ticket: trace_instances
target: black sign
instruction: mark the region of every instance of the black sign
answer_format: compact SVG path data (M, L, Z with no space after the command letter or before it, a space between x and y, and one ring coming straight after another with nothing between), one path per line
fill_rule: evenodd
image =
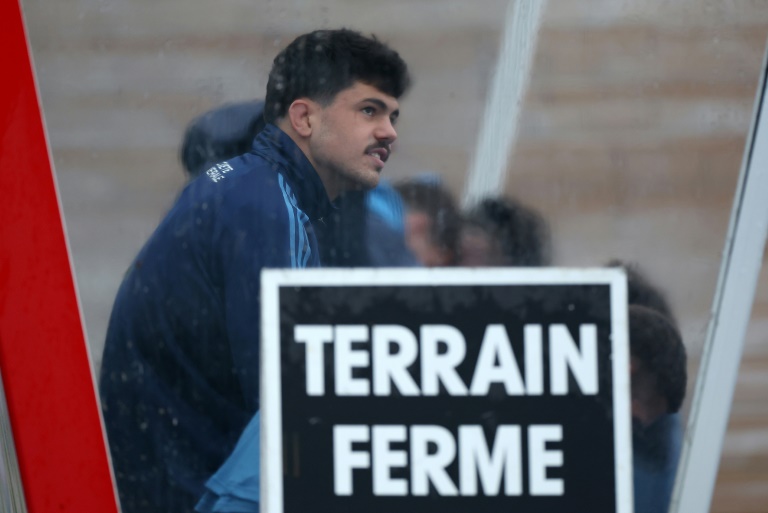
M263 276L262 409L263 433L262 500L266 512L499 512L631 512L631 453L625 277L620 270L455 270L387 270L266 272Z

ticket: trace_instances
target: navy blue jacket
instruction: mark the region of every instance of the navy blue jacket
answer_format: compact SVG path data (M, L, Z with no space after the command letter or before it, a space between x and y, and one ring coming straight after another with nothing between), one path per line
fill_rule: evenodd
M191 512L204 489L204 482L222 464L258 407L258 376L260 291L260 271L264 268L295 268L319 266L319 251L311 223L333 210L322 184L311 164L288 136L270 124L255 139L251 153L215 165L187 186L136 258L124 278L116 298L108 328L99 385L103 411L123 512Z

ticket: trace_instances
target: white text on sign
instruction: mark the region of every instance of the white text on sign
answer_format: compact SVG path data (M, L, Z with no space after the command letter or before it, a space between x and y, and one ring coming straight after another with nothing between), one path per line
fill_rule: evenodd
M528 495L548 496L563 495L563 479L547 477L547 468L563 466L563 453L557 449L547 448L546 443L562 441L562 427L558 425L531 425L526 429L527 444L523 442L521 425L502 425L497 428L493 445L490 449L480 425L459 425L457 438L447 429L436 425L416 425L408 427L403 425L336 425L334 429L334 493L345 497L354 493L354 470L370 470L373 496L426 496L431 484L440 496L477 496L481 487L484 495L518 496L523 494L523 448L527 445L528 451ZM452 480L446 468L458 458L458 484ZM410 468L410 479L391 477L394 468ZM408 450L394 449L391 444L406 441ZM353 444L368 444L370 449L354 448Z
M418 339L410 329L399 325L300 325L294 327L294 341L305 345L306 377L306 392L309 397L327 395L324 362L324 347L329 344L333 349L333 392L338 396L390 396L394 388L403 396L436 396L440 391L440 383L449 396L486 396L492 384L501 384L509 396L545 394L544 371L543 326L536 324L526 325L523 331L524 369L522 373L505 327L501 324L491 324L486 327L470 383L466 383L459 375L457 368L465 359L467 343L461 331L451 325L424 325L420 327ZM565 395L569 393L569 374L573 376L582 395L598 394L597 329L592 323L579 326L579 345L564 324L548 325L548 339L549 395ZM420 383L416 382L409 369L416 361L420 356ZM371 379L354 375L354 369L371 368Z

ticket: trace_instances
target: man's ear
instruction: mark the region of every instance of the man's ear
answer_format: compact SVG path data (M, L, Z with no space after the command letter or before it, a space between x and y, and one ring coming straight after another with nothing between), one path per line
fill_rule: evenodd
M310 137L312 130L312 115L315 109L315 103L305 98L301 98L293 101L288 110L287 115L288 119L293 130L302 137Z

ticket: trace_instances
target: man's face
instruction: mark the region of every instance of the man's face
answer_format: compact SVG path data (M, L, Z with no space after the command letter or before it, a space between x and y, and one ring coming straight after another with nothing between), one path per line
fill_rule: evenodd
M662 416L668 412L668 402L661 389L657 378L645 366L637 357L631 355L630 362L631 388L631 409L633 419L642 426L646 427L652 424Z
M352 189L371 189L379 183L379 175L389 157L391 146L397 136L394 126L399 113L399 105L396 99L367 84L356 82L351 87L339 92L331 104L319 108L312 117L312 133L309 139L309 155L332 200L338 193Z
M413 210L406 213L405 222L405 238L406 244L415 257L426 267L434 267L449 266L453 264L453 253L447 249L434 242L432 236L432 225L433 221L427 213Z
M489 267L510 265L503 256L500 246L485 230L476 226L468 225L463 228L460 237L460 258L459 265L469 267Z

